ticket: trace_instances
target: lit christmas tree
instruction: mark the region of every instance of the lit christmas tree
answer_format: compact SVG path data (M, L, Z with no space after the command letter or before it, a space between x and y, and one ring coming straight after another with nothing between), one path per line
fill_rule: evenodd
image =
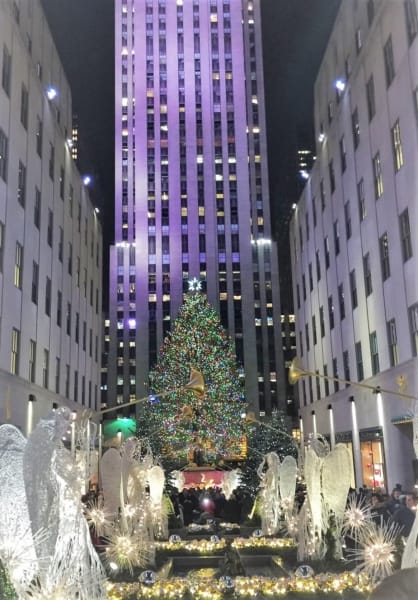
M288 455L297 458L297 447L291 435L284 413L278 410L274 410L269 418L264 419L261 423L254 423L250 425L248 432L248 438L247 459L241 468L243 472L242 483L250 492L255 497L259 487L260 480L257 474L257 469L266 454L270 452L275 452L279 457L281 461Z
M243 392L243 385L239 377L237 362L232 343L222 326L218 315L201 293L194 293L187 296L170 333L164 340L155 369L150 374L150 400L143 408L138 419L138 435L149 439L155 453L176 458L183 461L212 462L216 459L241 456L245 437L245 423L241 416L246 407ZM189 381L191 369L199 370L204 380L204 394L200 395L184 387Z

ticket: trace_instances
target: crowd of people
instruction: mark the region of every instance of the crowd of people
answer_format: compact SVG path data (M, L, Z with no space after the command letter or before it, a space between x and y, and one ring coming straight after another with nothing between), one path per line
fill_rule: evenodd
M403 491L401 485L397 484L389 496L379 491L369 490L365 488L360 488L358 497L370 505L371 517L374 522L379 526L392 525L398 526L400 535L407 537L411 530L414 521L418 503L417 493L413 491Z

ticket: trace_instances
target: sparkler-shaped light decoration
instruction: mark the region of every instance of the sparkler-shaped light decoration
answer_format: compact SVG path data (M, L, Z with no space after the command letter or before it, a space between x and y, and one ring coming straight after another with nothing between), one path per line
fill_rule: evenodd
M377 582L382 580L392 574L395 560L396 544L396 539L399 534L399 527L391 525L391 526L378 527L372 523L370 526L364 529L359 539L360 548L354 549L349 553L360 562L359 569L371 577L373 582Z

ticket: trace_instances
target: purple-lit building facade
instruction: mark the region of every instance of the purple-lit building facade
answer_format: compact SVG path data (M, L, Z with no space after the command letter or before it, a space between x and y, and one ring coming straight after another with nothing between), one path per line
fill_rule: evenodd
M190 280L196 278L202 282L209 301L219 312L222 322L235 342L237 358L243 366L247 401L257 411L268 413L275 407L285 403L277 251L271 237L266 146L260 11L260 1L243 0L115 0L115 242L110 255L110 310L107 404L121 403L146 396L148 373L157 359L159 348L177 314Z

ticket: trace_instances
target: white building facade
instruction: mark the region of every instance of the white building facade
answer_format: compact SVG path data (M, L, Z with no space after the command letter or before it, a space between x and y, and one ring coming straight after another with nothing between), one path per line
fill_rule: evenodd
M331 443L344 442L352 451L357 486L379 487L390 491L396 483L411 487L417 476L413 448L412 415L415 409L414 397L418 397L418 169L418 21L416 0L361 2L343 0L315 84L315 126L317 141L317 159L291 221L291 247L298 355L306 371L350 381L352 385L315 376L299 378L300 413L305 439L312 433L321 433L329 437Z
M67 405L73 409L95 408L99 398L102 313L102 231L97 214L72 158L68 142L72 128L71 92L39 0L1 0L0 5L0 340L0 422L11 422L26 430L55 405Z

